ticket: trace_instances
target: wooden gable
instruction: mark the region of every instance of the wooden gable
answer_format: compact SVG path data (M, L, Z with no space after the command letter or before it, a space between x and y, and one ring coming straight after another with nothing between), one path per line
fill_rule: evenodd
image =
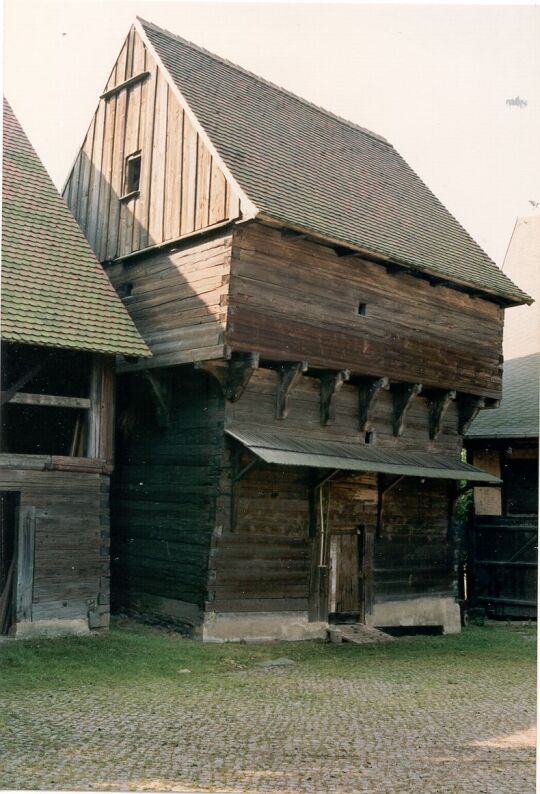
M109 260L207 228L239 216L240 202L237 191L210 150L189 109L182 101L135 28L132 26L108 80L82 146L66 183L63 194L68 205L100 260ZM127 182L128 161L141 155L137 189L131 189Z

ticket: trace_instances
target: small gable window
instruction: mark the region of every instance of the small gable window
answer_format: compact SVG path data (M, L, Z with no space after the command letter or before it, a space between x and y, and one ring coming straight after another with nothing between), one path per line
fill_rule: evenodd
M126 157L125 166L125 176L124 197L130 196L130 195L139 191L140 187L141 165L141 152L137 152Z

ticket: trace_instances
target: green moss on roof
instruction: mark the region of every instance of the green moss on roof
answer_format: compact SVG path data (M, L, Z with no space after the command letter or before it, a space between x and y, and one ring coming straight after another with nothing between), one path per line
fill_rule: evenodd
M249 72L146 21L139 19L147 38L241 188L261 213L281 222L436 275L518 303L531 301L495 264L384 138L318 107Z
M149 351L72 215L57 190L7 102L4 98L2 221L2 255L1 336L3 340L19 343L139 357L149 356Z

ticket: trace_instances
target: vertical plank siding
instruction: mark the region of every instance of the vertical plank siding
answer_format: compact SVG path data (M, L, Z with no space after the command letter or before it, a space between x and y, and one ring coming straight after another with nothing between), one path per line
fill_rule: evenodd
M35 516L35 529L33 554L34 566L30 600L27 605L24 618L31 621L66 619L87 619L91 628L107 627L109 619L109 529L108 502L109 478L105 475L59 471L43 471L28 469L0 469L0 489L19 492L21 496L20 506L21 516L33 509Z
M501 367L503 310L493 302L464 294L444 286L431 286L428 282L404 273L390 274L384 267L355 257L339 256L330 248L301 239L292 241L282 237L281 232L257 223L235 228L227 343L238 350L255 350L265 357L274 359L307 360L311 365L335 369L347 368L358 372L498 398L501 391ZM359 314L359 304L365 304L365 314Z
M226 184L226 179L201 138L190 122L167 81L133 28L124 44L106 87L106 91L146 71L150 73L146 79L101 99L79 156L66 184L64 197L100 260L108 260L203 229L240 213L239 196ZM125 158L140 149L142 155L139 191L125 199Z

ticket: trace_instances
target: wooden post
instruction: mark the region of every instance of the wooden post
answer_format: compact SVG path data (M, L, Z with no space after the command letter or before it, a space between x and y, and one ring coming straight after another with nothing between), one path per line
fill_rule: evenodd
M113 455L114 392L114 378L113 359L99 354L94 354L92 364L90 390L90 408L88 412L88 427L87 456L91 458L100 458L112 463Z
M14 606L14 624L32 619L33 586L34 578L34 556L36 513L35 507L30 506L22 508L17 508L17 537L15 555L15 569L13 602Z
M91 458L99 458L99 452L101 429L101 397L102 375L102 357L98 355L94 354L92 358L92 365L90 379L90 407L88 416L87 456Z

